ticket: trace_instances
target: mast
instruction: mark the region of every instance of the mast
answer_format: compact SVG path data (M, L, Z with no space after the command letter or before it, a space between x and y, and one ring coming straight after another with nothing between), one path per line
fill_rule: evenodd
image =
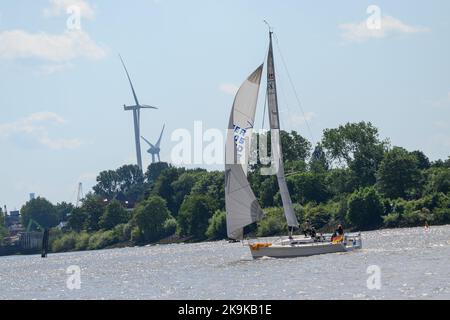
M278 103L275 70L273 51L272 36L273 32L269 30L270 42L267 65L267 93L268 109L271 132L271 142L272 160L275 165L277 178L284 211L287 222L289 228L298 228L299 225L293 208L292 202L286 182L283 162L281 141L279 112Z

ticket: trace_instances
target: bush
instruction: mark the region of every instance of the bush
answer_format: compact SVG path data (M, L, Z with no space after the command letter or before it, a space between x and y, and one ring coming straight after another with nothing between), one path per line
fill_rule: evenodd
M384 210L383 199L372 186L367 188L361 189L355 192L349 197L348 204L347 219L355 228L363 230L369 230L378 228L382 223L382 217Z
M75 249L77 240L77 235L74 231L69 233L65 234L59 238L55 239L52 244L52 251L55 252L65 252L72 251Z
M224 211L216 211L216 213L209 219L209 223L208 228L206 232L206 237L211 240L218 240L227 238L226 212Z
M396 228L399 226L400 222L400 214L398 213L391 213L383 217L383 226L387 228Z
M287 225L283 210L284 209L275 207L276 208L269 208L265 210L266 216L262 220L257 223L257 228L256 235L259 237L265 237L279 235L287 232Z
M205 239L209 220L213 215L216 205L214 200L209 196L201 194L194 194L187 197L186 198L181 207L178 217L178 233L183 236L193 236L196 240L201 240Z
M113 200L106 208L104 212L99 221L100 227L104 229L109 230L120 224L127 223L129 219L129 215L127 211L123 207L119 201Z
M166 201L162 198L158 196L151 196L151 197L139 205L135 210L133 218L138 228L133 230L132 235L133 239L139 242L152 242L160 240L166 235L165 222L172 217L166 205ZM139 235L135 234L140 231Z
M319 230L326 226L331 219L332 215L329 209L324 205L318 205L320 206L308 207L307 206L306 212L306 216L305 218L310 220L311 225L317 230Z
M89 244L90 235L86 232L81 232L83 233L78 234L75 245L75 250L79 250L78 251L82 250L86 250Z
M124 225L122 232L123 230L123 240L124 238L126 242L127 241L131 240L132 231L135 226L134 225L131 221Z
M439 208L434 211L434 223L439 224L450 224L450 207L446 207L448 208Z
M170 236L176 233L177 227L177 222L175 218L171 217L164 222L164 227L163 225L164 231L164 236Z
M96 250L105 248L114 244L118 243L119 241L115 236L113 231L112 230L108 230L108 231L101 232L101 231L95 233L90 237L87 249L90 250Z
M141 230L137 226L133 228L131 232L131 241L134 243L142 243L143 241L143 234Z

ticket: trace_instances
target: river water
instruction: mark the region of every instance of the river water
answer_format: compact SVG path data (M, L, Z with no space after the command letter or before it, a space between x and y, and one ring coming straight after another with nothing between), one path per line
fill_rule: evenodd
M230 244L225 241L193 244L179 244L56 254L50 254L46 260L37 255L0 257L0 299L252 299L450 299L450 226L432 227L427 233L423 228L384 230L363 233L363 249L359 251L289 259L252 259L248 248L239 243ZM67 273L69 266L76 266L80 269L79 278ZM81 281L77 290L77 278Z

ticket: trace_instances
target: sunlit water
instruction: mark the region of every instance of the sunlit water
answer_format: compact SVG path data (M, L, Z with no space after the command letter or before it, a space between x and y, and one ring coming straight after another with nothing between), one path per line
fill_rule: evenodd
M450 226L432 227L428 233L423 228L388 230L363 233L363 250L353 252L289 259L268 259L252 260L249 249L239 243L231 244L224 241L208 243L165 245L147 247L55 254L50 254L46 260L36 256L22 256L0 257L0 299L450 299ZM71 264L81 267L81 289L68 290L66 283L68 278L67 269ZM377 265L381 271L381 288L369 290L366 281L371 275L366 272L370 265Z

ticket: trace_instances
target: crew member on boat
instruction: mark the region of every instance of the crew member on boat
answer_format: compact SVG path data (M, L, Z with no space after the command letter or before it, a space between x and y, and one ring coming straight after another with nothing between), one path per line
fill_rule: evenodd
M305 237L312 236L313 228L311 225L310 221L311 220L307 219L304 224L303 227L303 232L305 236Z
M337 228L334 232L331 238L331 242L333 242L337 240L343 239L344 233L343 227L340 223Z

